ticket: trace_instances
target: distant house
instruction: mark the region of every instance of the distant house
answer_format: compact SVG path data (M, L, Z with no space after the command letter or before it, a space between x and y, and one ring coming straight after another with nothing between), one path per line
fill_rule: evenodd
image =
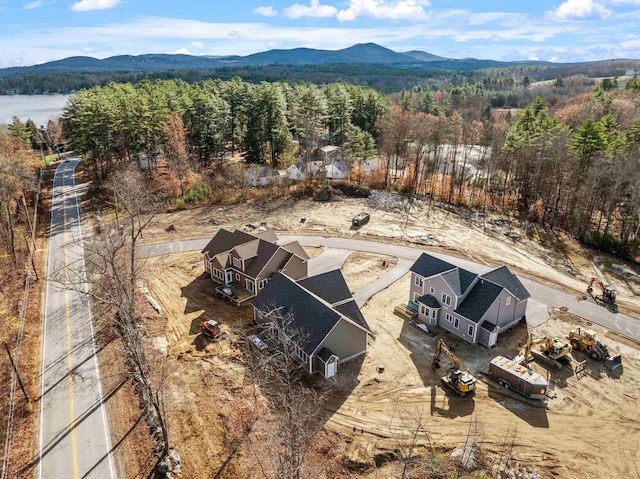
M350 167L345 161L341 160L340 161L336 161L325 166L326 175L327 179L341 180L349 177L350 173Z
M319 149L320 159L326 163L329 163L337 160L341 158L341 151L340 147L332 145L327 145Z
M273 232L269 231L253 234L246 233L238 230L231 232L221 228L202 251L203 255L204 268L214 282L221 284L237 284L251 293L256 294L264 287L275 273L280 271L295 279L305 278L307 274L307 262L309 257L297 241L280 246L276 244L278 238Z
M323 274L296 281L282 273L276 273L268 284L251 302L254 308L254 318L257 323L266 326L270 336L293 341L297 356L309 373L317 372L328 378L334 376L337 372L338 365L365 354L369 335L373 334L351 294L342 274L338 269Z
M269 166L259 166L255 167L249 168L245 174L247 182L253 187L260 186L266 186L272 184L278 184L280 180L280 174L278 170Z
M477 275L427 254L423 253L411 268L411 278L409 306L416 309L420 320L431 325L437 325L473 344L478 343L490 347L496 344L499 333L516 324L525 317L527 302L530 295L520 281L504 266L483 275Z
M297 163L289 166L286 171L286 177L292 180L297 181L305 179L314 178L320 170L322 166L322 162L318 161L314 161L306 162L301 161Z
M149 168L153 169L157 169L157 161L160 155L158 154L152 154L151 159L145 154L141 154L138 158L138 165L140 169L144 170L148 170Z
M368 159L361 164L360 167L361 171L368 174L368 173L372 173L379 170L381 166L381 162L380 160L376 158L377 159Z

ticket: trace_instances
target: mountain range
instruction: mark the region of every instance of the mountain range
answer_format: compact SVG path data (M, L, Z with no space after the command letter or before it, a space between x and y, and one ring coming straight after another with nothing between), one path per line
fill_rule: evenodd
M13 77L26 75L51 74L69 72L106 72L121 71L142 72L187 69L204 70L231 67L279 65L375 64L407 69L428 70L474 70L482 68L506 66L512 64L540 64L545 62L502 62L491 60L463 59L453 59L445 58L422 51L397 52L373 43L365 43L335 51L305 48L298 48L287 50L271 50L246 56L218 56L214 57L179 54L168 54L120 55L103 59L81 56L76 56L32 66L0 69L0 77Z

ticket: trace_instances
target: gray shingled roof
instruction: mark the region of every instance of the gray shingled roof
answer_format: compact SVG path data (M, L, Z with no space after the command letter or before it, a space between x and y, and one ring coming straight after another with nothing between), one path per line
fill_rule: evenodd
M304 344L297 344L308 354L312 354L315 350L341 318L338 313L310 294L294 281L280 273L276 273L256 297L251 300L251 304L259 310L267 312L277 307L283 307L279 311L282 316L291 315L292 321L290 328L296 329L295 333L304 339Z
M201 252L203 253L208 252L210 258L222 252L226 252L239 245L255 240L255 237L239 230L232 232L221 228Z
M430 277L456 268L455 266L432 256L424 252L413 265L409 270L418 274L423 277Z
M369 326L361 312L360 308L357 305L356 301L352 299L333 308L354 322L373 334L372 330Z
M321 360L326 363L331 357L331 356L335 356L338 357L331 350L325 347L324 347L319 350L319 351L316 356Z
M476 323L480 321L486 312L498 296L503 288L489 281L481 281L480 279L458 307L455 312Z
M467 290L477 275L461 268L455 268L457 269L443 273L442 277L452 289L457 296L462 296Z
M263 240L259 240L257 251L257 255L254 257L245 261L245 268L244 273L254 278L255 278L273 256L279 248L277 245Z
M515 275L505 266L499 268L483 275L482 278L490 281L506 289L520 301L530 298L530 294Z
M438 300L433 295L429 294L422 296L418 298L417 302L425 305L431 308L441 308L441 306Z
M309 256L300 244L296 241L289 243L280 246L285 250L296 255L304 260L309 260Z
M497 325L492 323L488 321L483 321L480 326L481 328L491 332L492 331L493 331L496 329Z
M334 270L298 281L301 286L333 305L334 304L351 298L352 296L348 286L340 270Z

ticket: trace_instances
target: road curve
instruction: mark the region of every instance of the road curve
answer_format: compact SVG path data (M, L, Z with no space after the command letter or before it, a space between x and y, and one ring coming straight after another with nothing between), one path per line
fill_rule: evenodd
M56 170L53 185L45 312L42 348L42 381L38 461L38 479L115 479L115 473L97 360L91 312L84 293L87 289L84 273L84 252L78 203L79 187L75 185L74 172L79 159L73 158L60 164ZM74 284L73 288L65 289L60 285L64 280Z
M297 235L281 235L278 241L282 244L297 240L302 246L325 246L325 253L310 260L309 265L310 275L341 267L349 253L359 251L398 257L398 265L371 283L355 291L354 296L359 305L364 305L370 297L389 286L406 274L413 263L425 251L418 248L390 243L350 238ZM531 294L527 309L527 323L535 327L548 319L548 307L568 307L572 313L598 325L635 339L640 339L640 321L636 318L620 313L613 313L602 307L587 301L577 302L574 295L525 278L518 277ZM139 248L139 254L144 257L149 257L181 252L200 250L207 244L210 238L144 245ZM491 267L441 253L429 252L431 255L478 274L489 272ZM339 250L338 255L332 250Z

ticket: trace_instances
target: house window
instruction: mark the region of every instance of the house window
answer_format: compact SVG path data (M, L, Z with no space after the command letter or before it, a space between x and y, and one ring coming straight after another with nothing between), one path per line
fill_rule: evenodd
M261 280L259 283L259 289L263 289L264 287L268 282L270 278L268 278Z
M511 296L507 297L505 304L506 305L508 306L509 305L511 301L511 297L509 297Z
M448 295L444 293L442 293L441 299L442 303L448 305L448 306L451 305L451 296Z
M473 337L474 331L474 326L470 325L468 327L468 335Z
M297 356L305 365L308 364L308 357L307 353L302 350L301 348L296 345L295 346L295 351Z
M234 267L241 269L241 260L238 258L233 257L233 263Z
M423 278L419 276L416 276L415 279L415 285L421 287L422 289L423 285Z
M459 318L455 318L454 321L454 328L458 329L459 327Z
M437 314L437 310L436 309L432 309L434 310L431 310L431 314L432 318L434 318L435 319Z
M452 315L451 315L447 313L446 315L446 319L448 322L452 322L453 318Z
M235 275L236 281L239 281L240 280L240 276L237 272Z
M413 302L417 302L417 301L420 296L420 294L418 293L413 293Z
M427 307L424 305L420 305L420 313L423 315L428 316L428 314Z
M430 287L430 294L434 295L433 294L435 293L435 289L434 287Z
M218 278L222 280L223 278L224 280L224 273L223 271L218 269L214 269L214 275Z

